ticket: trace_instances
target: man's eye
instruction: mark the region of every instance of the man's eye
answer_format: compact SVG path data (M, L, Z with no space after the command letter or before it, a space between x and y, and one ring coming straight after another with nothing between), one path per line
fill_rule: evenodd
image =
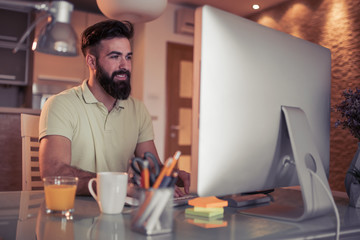
M132 55L130 55L125 58L128 60L132 60Z
M119 57L119 55L113 55L109 58L116 59L120 58Z

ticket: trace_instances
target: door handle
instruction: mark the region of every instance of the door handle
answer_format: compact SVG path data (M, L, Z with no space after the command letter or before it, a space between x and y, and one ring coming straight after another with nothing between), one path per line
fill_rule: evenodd
M180 130L182 127L179 125L171 125L170 128L172 130Z

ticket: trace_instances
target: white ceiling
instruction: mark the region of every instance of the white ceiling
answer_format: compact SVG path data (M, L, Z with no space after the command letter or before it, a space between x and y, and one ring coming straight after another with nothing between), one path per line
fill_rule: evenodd
M200 6L207 4L220 9L234 13L243 17L257 12L262 10L279 4L286 1L291 1L289 0L168 0L169 3L173 3L195 7ZM101 13L97 5L96 0L66 0L74 4L75 9L79 10L92 12L97 13ZM54 1L52 0L21 0L19 1L35 2ZM258 10L253 10L252 7L253 4L259 4L261 8ZM3 1L13 1L11 0L0 0L0 4ZM150 2L154 0L149 0Z
M290 0L168 0L168 2L180 4L182 4L194 6L201 6L206 4L226 11L231 12L240 16L247 16L270 7L272 7L279 4ZM261 8L258 10L251 9L253 4L258 4Z

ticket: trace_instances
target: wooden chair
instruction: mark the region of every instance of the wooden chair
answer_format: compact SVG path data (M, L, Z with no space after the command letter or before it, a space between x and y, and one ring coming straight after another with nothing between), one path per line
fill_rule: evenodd
M42 180L40 176L39 163L39 147L38 134L39 116L35 115L25 114L21 114L21 126L22 148L22 190L28 190L26 191L35 190L43 190L43 184Z

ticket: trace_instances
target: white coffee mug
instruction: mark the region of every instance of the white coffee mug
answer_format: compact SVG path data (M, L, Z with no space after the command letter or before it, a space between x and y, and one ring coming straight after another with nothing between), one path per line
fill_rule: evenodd
M125 235L126 229L124 220L122 215L106 214L100 214L92 225L88 230L87 235L87 239L126 239Z
M88 183L88 187L91 194L97 202L99 206L101 212L107 214L120 214L124 206L127 192L128 174L124 172L98 172L96 178L92 178ZM95 180L96 184L97 194L93 191L93 183Z

